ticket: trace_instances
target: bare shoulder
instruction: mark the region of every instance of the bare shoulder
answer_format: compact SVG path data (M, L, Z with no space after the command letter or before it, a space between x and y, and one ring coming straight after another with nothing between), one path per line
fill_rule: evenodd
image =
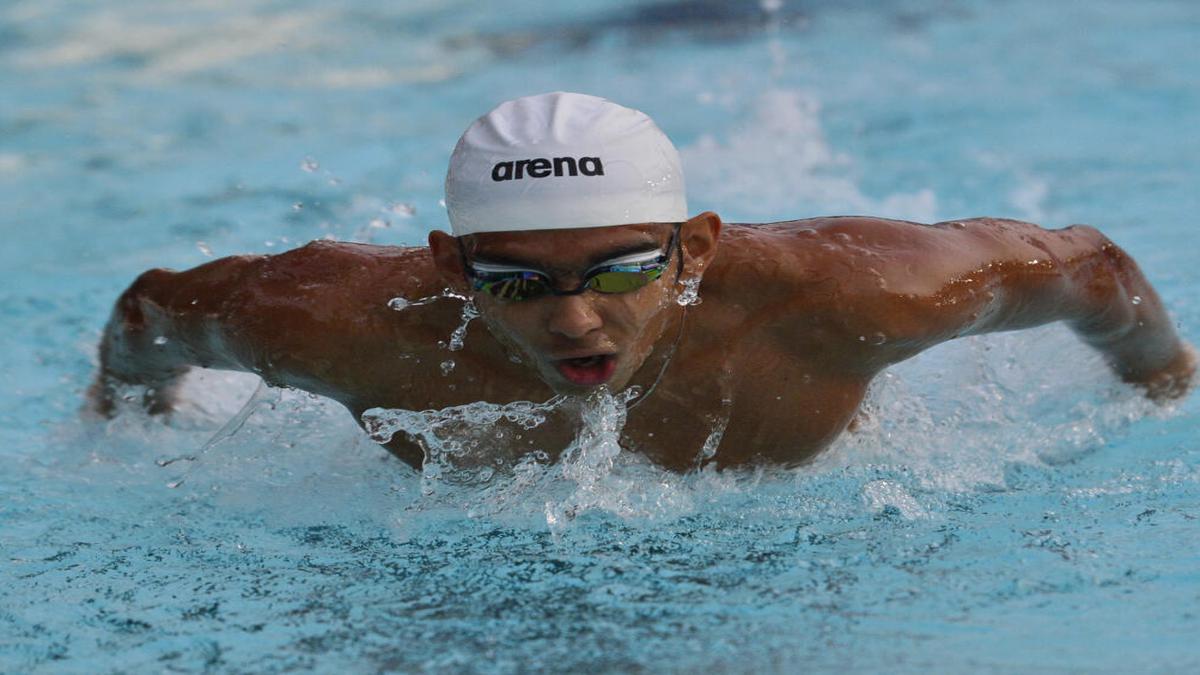
M274 374L275 382L301 382L304 373L317 372L322 382L334 377L323 364L356 363L364 356L384 348L405 350L432 341L428 335L447 333L441 326L454 320L451 310L434 303L417 311L396 312L388 304L392 298L414 299L436 294L440 289L427 249L317 241L280 254L258 258L243 272L237 291L228 297L227 325L243 353L243 361L265 364L261 371ZM347 366L341 369L352 379L360 377Z
M860 364L868 371L910 354L917 344L897 347L899 336L925 336L933 326L939 338L955 336L955 326L943 326L948 307L958 305L963 294L986 293L978 273L999 261L1010 259L1024 263L1046 258L1047 240L1068 231L1048 231L1021 221L982 218L927 224L873 217L849 216L820 218L755 225L732 225L723 232L714 282L725 300L753 308L745 321L755 320L796 349L819 355L832 365ZM1080 228L1077 237L1090 239L1090 228Z
M318 240L301 247L276 255L264 257L256 264L250 290L271 297L286 297L319 305L336 302L339 308L361 313L366 308L385 309L390 298L399 297L412 298L435 294L441 288L427 248L384 246Z
M279 278L291 281L302 280L307 284L318 284L379 281L383 278L401 280L407 285L420 287L433 283L434 268L427 248L387 246L320 240L315 240L299 248L264 258L263 271L265 278Z
M955 237L947 234L944 225L927 225L906 221L860 216L837 216L759 224L728 224L721 234L721 246L713 272L766 291L794 295L803 291L815 301L824 295L810 295L816 288L836 285L841 293L879 288L877 277L889 267L908 258L927 253L933 248L948 246Z
M741 271L759 271L782 283L804 285L837 283L843 292L872 293L875 288L894 295L931 294L952 280L987 265L1008 260L1019 261L1042 260L1074 250L1091 252L1106 239L1094 228L1077 224L1058 230L1045 229L1035 224L1012 219L980 217L945 221L931 224L863 216L837 216L755 225L731 225L722 236L722 261Z

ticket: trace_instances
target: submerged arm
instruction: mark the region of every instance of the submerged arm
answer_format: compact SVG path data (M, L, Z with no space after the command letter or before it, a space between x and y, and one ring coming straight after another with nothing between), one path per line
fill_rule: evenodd
M1018 329L1065 320L1083 340L1101 352L1112 369L1126 381L1143 387L1152 399L1181 397L1190 387L1196 368L1196 354L1178 335L1159 298L1132 258L1096 229L1080 225L1049 231L1028 223L996 219L974 219L927 226L890 224L904 244L883 273L883 285L889 288L877 308L887 331L897 338L884 353L889 360L901 360L939 342L959 336Z

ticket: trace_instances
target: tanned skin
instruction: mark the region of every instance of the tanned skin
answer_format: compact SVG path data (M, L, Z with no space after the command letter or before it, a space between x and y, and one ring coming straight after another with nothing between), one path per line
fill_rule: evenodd
M759 225L726 225L711 211L684 222L670 268L660 279L631 294L592 293L515 302L474 294L483 320L471 323L461 352L443 346L461 320L462 300L447 298L397 311L387 305L392 298L425 299L448 289L471 294L461 266L464 258L523 262L551 274L564 289L578 286L581 273L616 250L665 248L673 228L667 224L484 234L459 239L434 231L428 249L317 242L279 255L229 257L181 273L156 268L143 274L119 299L100 345L101 371L90 394L90 409L108 416L123 383L148 385L147 408L158 413L170 411L180 377L190 366L251 371L272 385L296 387L340 401L358 420L368 408L436 409L473 402L545 401L557 394L588 395L556 371L556 359L607 353L617 362L610 389L638 385L648 392L629 412L621 443L664 466L682 471L699 465L699 448L724 424L714 461L721 467L757 462L799 465L824 449L850 425L872 379L887 367L953 338L1064 321L1122 377L1159 402L1184 396L1195 380L1196 354L1177 334L1155 292L1129 256L1091 226L1049 230L1018 221L981 218L926 225L867 217L832 217ZM525 436L510 452L563 449L577 429L569 410ZM424 458L419 439L396 437L386 447L416 467ZM702 275L701 304L684 307L676 302L684 280ZM440 365L450 358L457 366L446 375Z

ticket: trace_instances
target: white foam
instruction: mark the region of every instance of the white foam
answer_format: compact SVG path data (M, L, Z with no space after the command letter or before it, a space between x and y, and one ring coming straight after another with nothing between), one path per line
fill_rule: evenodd
M773 220L831 213L873 214L932 223L937 219L937 201L933 190L925 189L910 193L897 192L875 199L863 194L854 179L855 165L850 157L835 150L826 138L821 122L820 103L814 96L799 90L777 89L764 92L753 105L748 118L723 139L709 134L681 150L689 191L751 217Z

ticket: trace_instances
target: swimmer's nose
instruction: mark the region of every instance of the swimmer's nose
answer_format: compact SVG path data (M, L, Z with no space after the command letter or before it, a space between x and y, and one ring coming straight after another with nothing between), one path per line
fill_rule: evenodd
M550 302L551 306L548 327L551 332L573 339L582 337L602 326L602 320L584 294L553 298Z

